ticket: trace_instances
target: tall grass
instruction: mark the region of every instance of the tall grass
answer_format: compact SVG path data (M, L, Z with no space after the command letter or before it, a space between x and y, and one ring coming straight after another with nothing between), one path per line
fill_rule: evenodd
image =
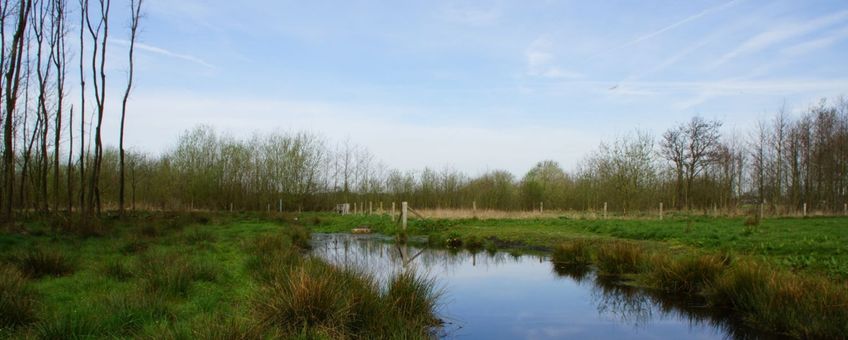
M28 276L35 278L40 278L46 276L55 276L53 277L63 276L74 272L75 268L75 264L62 250L54 249L45 249L38 246L30 249L19 255L17 259L19 269Z
M404 270L394 276L389 280L385 298L394 312L398 314L403 320L407 320L416 325L431 325L439 321L435 315L436 303L440 294L435 287L435 282L431 279L419 274L413 270Z
M591 263L592 259L591 245L586 239L576 239L569 242L562 243L554 247L551 254L552 260L557 266L566 267L583 267L587 266Z
M600 274L610 275L633 274L638 273L645 269L646 265L646 261L642 247L634 243L621 241L605 243L599 247L597 253L597 266Z
M727 257L716 255L687 255L671 259L664 255L655 255L652 259L650 269L648 273L648 281L656 287L668 292L694 294L699 294L706 288L712 286L728 266L729 262Z
M30 288L26 276L14 267L0 263L0 329L17 327L26 325L32 322L36 319L36 304L37 300L35 292Z
M751 324L800 338L845 338L848 333L848 286L843 282L833 282L825 278L804 277L791 273L776 271L764 265L751 262L744 262L736 265L719 278L707 290L707 299L713 306L731 308L738 312Z
M162 253L151 255L141 255L137 263L135 272L144 280L145 288L151 292L165 294L173 296L187 296L192 284L197 281L204 281L213 282L218 279L220 270L216 268L212 263L203 261L193 260L176 253Z

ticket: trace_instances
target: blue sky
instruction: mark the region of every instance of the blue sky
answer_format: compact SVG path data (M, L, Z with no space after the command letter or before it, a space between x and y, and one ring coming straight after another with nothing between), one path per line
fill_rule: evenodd
M155 152L168 148L183 130L204 122L236 136L247 136L256 131L312 131L328 137L331 143L347 138L368 148L386 164L403 169L450 166L475 174L488 169L506 169L520 175L539 160L554 159L570 169L601 142L638 129L657 133L696 114L724 121L727 133L745 133L756 121L770 116L784 103L796 114L822 98L848 94L848 4L844 1L495 1L483 2L427 1L382 2L372 1L301 1L147 0L139 53L137 85L130 104L128 143L138 149ZM122 64L115 60L115 86L120 86ZM115 33L115 47L126 43Z

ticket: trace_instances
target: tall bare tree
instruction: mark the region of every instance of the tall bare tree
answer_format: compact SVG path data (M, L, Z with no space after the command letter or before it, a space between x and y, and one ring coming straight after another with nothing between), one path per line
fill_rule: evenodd
M119 214L123 215L125 208L125 154L124 141L125 123L127 107L127 103L133 85L134 67L134 49L137 36L141 13L142 4L143 0L130 0L131 15L130 38L128 57L129 66L127 86L122 101L122 107L120 125L119 150Z

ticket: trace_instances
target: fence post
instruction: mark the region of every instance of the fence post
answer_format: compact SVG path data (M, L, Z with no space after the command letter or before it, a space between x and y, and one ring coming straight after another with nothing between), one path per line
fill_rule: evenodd
M762 219L764 218L764 203L762 202L760 203L759 212L759 218Z
M843 213L844 215L848 215L848 203L845 203L843 207Z
M604 202L603 214L603 218L606 219L607 219L607 202Z
M401 215L402 213L402 227L405 232L407 228L407 220L408 214L407 216L408 210L408 203L404 201L402 204Z
M391 217L394 218L395 212L396 208L395 210L395 203L393 200L391 207Z
M384 214L383 206L383 202L381 200L379 203L379 210L381 214Z
M476 201L472 201L472 211L473 215L477 216L476 215Z
M543 213L544 211L544 203L542 202L540 202L540 213Z
M659 205L659 219L662 220L663 220L663 202L660 202Z
M803 216L806 217L807 215L807 203L803 203Z
M280 213L282 213L283 210L282 199L279 199L278 204L278 208Z
M231 201L230 206L230 210L229 208L230 212L233 212L233 204Z

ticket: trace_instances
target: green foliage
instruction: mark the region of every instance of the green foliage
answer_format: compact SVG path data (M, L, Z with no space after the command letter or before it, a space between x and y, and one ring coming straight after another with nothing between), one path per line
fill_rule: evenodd
M575 239L575 240L564 242L554 247L551 254L552 259L555 265L562 267L584 267L589 265L592 261L591 244L586 239Z
M155 254L145 254L139 257L135 271L144 281L146 289L153 293L159 293L174 296L187 296L192 284L197 281L215 282L219 277L219 270L210 262L189 259L178 253L159 253Z
M686 255L671 259L664 255L656 255L651 261L650 269L648 273L648 279L654 286L669 292L693 294L701 293L705 288L710 287L729 265L728 259L717 255Z

